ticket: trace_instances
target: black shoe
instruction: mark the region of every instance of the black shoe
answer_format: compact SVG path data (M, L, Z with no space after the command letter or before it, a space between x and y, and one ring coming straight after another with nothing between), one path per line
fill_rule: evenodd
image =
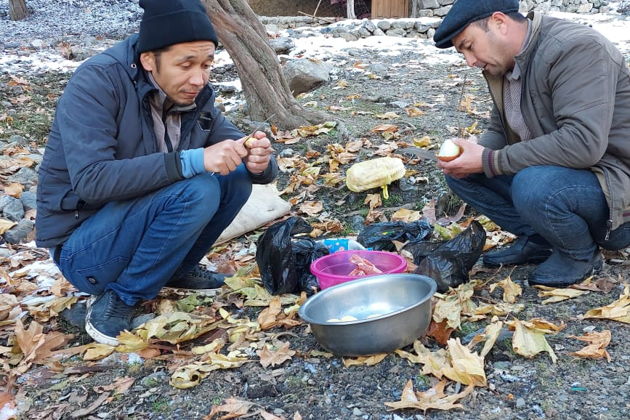
M107 290L103 293L95 297L91 297L88 301L88 306L85 329L88 334L96 341L100 343L115 346L119 345L117 337L123 330L131 330L131 322L135 307L127 305L120 298L113 290Z
M603 265L603 260L598 250L589 260L574 260L563 254L556 252L530 274L529 281L530 285L542 285L552 287L566 287L578 283L601 269Z
M521 236L508 247L487 252L483 257L483 263L487 266L495 266L515 264L538 263L545 261L552 254L552 247L548 244L540 244L532 241L530 237L525 236Z
M164 286L167 287L196 290L201 289L214 289L219 288L225 284L224 280L227 276L223 274L210 271L198 265L194 267L191 271L182 277L173 278Z

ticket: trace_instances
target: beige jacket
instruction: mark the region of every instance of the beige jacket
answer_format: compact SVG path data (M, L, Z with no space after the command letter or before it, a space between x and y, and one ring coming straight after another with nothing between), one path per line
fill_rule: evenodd
M514 174L526 167L538 165L551 165L575 168L588 168L596 174L606 196L610 211L609 231L630 220L630 72L622 54L601 34L586 26L530 12L528 18L532 20L532 40L527 49L515 59L523 71L523 84L521 102L523 117L532 134L531 140L521 142L506 122L503 104L503 78L484 73L495 105L492 114L489 128L479 142L486 147L483 156L484 173L490 177L502 174Z

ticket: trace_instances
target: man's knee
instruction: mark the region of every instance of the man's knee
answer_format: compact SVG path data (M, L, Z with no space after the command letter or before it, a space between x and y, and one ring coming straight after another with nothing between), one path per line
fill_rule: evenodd
M554 174L547 166L534 166L523 169L514 176L511 187L512 199L515 206L521 214L525 214L529 212L534 212L543 208L547 200L556 193L553 180Z

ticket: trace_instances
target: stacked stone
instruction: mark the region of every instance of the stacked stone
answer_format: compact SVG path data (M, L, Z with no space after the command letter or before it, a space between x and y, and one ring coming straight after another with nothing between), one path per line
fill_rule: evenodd
M522 0L520 3L520 8L522 12L528 12L533 10L550 11L560 11L572 13L604 13L609 11L608 2L604 0ZM416 0L416 17L444 17L448 12L455 0Z
M424 18L426 19L392 19L353 21L341 22L321 29L322 33L329 33L334 37L340 37L345 39L351 41L372 36L390 36L414 38L432 38L441 21L440 19Z
M3 172L3 180L5 184L19 183L25 188L18 198L4 193L0 194L0 218L13 222L16 224L4 233L0 242L4 241L15 244L32 239L34 226L33 215L36 208L37 170L42 159L42 155L36 150L31 150L28 142L23 136L14 135L8 139L0 141L0 166ZM24 162L32 162L32 167L23 166L11 173L14 169L14 156L8 156L4 154L6 150L21 150L19 156L25 156Z

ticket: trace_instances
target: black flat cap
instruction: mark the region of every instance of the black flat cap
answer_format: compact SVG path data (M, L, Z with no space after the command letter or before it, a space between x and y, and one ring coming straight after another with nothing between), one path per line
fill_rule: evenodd
M448 48L453 46L452 39L467 27L472 22L483 19L491 15L495 12L502 12L506 14L518 12L519 8L519 0L456 0L451 8L436 31L433 38L437 48Z

